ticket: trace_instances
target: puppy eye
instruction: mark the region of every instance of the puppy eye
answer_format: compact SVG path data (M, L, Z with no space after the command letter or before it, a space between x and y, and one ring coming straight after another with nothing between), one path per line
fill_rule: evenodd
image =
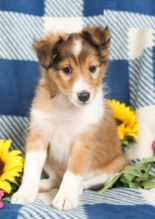
M96 71L96 66L92 65L89 66L89 70L92 74L93 73Z
M64 68L63 69L64 73L67 74L71 74L72 72L72 68L68 66Z

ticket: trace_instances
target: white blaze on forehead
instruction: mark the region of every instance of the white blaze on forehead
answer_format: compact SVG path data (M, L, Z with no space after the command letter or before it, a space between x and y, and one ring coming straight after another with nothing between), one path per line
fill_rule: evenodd
M82 44L80 39L76 39L75 41L74 39L73 52L75 56L78 56L79 55L82 49Z

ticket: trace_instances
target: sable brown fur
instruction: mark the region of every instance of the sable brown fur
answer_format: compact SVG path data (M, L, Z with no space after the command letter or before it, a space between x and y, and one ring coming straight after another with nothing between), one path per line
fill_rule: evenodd
M31 110L29 130L26 141L26 153L23 178L22 183L18 191L13 196L12 203L25 204L32 203L36 198L38 194L38 190L41 192L52 190L52 188L60 188L51 204L59 210L65 210L73 208L77 206L79 197L82 191L86 189L102 185L124 168L128 161L121 148L121 143L118 136L116 123L111 111L103 96L104 90L102 85L108 64L110 36L108 28L91 28L87 27L78 33L66 34L62 33L58 34L50 34L42 40L35 41L33 46L36 51L40 65L40 79L36 88ZM41 171L44 168L49 178L45 180L40 181Z
M107 110L104 117L102 119L100 123L100 124L90 127L89 133L85 133L81 136L77 137L77 143L76 142L75 144L75 150L73 146L73 164L72 161L69 168L77 174L80 174L84 172L87 172L89 168L90 169L96 171L102 170L106 172L113 173L119 172L128 162L126 157L122 154L121 143L116 132L116 124L111 111L107 103ZM88 163L86 165L82 165L82 162ZM79 146L80 147L76 147L77 145L78 142ZM79 163L79 159L80 161L80 166Z
M42 79L36 90L36 96L34 99L32 107L35 109L40 109L46 113L53 112L49 105L49 101L60 92L66 97L71 89L73 82L78 79L78 72L82 71L90 85L95 91L101 82L107 67L109 56L109 51L110 35L107 28L86 28L80 33L55 35L51 34L41 41L37 41L34 43L34 47L37 53L40 63L42 71L41 75ZM106 168L111 169L113 173L115 168L119 171L127 162L126 158L122 154L120 141L119 141L116 129L116 125L114 119L108 106L106 104L106 112L100 123L90 127L89 132L84 133L76 138L72 147L71 161L69 167L75 174L81 174L89 168L97 170ZM34 131L35 129L32 120L31 129L34 135L29 134L28 139L28 149L32 150L42 148L43 150L42 143L42 135L39 130ZM78 71L66 82L60 73L60 70L68 64L72 66ZM85 66L92 62L100 68L98 77L94 80L92 80L92 76L88 74ZM80 54L77 58L72 52L73 41L77 39L81 40L83 48ZM119 156L122 161L121 167L110 168L110 162L115 161ZM81 164L84 164L79 166L79 159ZM46 145L48 144L44 138Z
M121 148L121 143L118 136L116 122L108 105L102 97L98 100L99 90L101 94L101 86L108 66L109 52L110 36L108 28L85 28L80 33L66 34L50 34L42 40L34 42L33 46L36 51L39 60L41 72L40 76L40 80L36 89L35 96L32 105L29 132L27 138L26 148L28 153L32 151L35 152L39 151L47 153L46 161L44 167L50 178L52 173L55 174L53 182L48 190L56 186L61 188L60 183L67 171L75 176L80 177L84 180L91 174L106 174L109 178L121 171L128 161ZM99 101L99 105L91 105L90 112L94 114L88 121L83 118L81 112L85 106L83 105L77 106L73 97L76 82L86 83L90 90L92 101ZM68 66L71 71L70 73L65 73L64 69ZM95 71L93 74L90 70L90 66L95 66ZM39 191L44 191L47 189L40 187ZM69 139L69 143L63 144L67 139ZM62 151L64 153L61 159L60 158ZM65 148L58 147L62 144ZM60 144L57 143L60 137ZM58 208L65 208L64 205ZM86 117L91 115L84 114ZM97 107L92 111L94 106ZM96 111L99 114L95 115Z

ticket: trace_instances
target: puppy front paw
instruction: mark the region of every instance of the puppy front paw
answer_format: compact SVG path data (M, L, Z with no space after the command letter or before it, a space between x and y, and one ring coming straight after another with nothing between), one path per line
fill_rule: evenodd
M69 210L73 208L77 207L78 203L78 199L81 191L81 182L82 178L81 176L77 176L70 171L68 169L64 175L61 185L58 192L55 197L52 203L53 207L54 207L60 210Z
M78 204L78 195L77 197L73 195L69 192L68 194L63 194L62 192L58 192L56 196L52 202L53 207L58 209L59 210L69 210L73 208L76 208Z
M23 205L30 204L35 201L37 195L36 193L25 190L26 191L19 191L21 190L17 191L16 194L15 192L11 198L11 203L14 204L21 204Z

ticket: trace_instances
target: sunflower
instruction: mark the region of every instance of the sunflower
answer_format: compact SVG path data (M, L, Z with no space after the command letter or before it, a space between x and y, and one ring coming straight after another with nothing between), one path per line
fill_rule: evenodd
M136 141L137 139L137 134L139 127L139 126L136 119L135 112L129 107L124 104L125 103L120 103L119 101L115 100L109 100L108 102L112 110L114 116L117 122L117 128L119 137L122 142L128 144L128 141Z
M22 156L18 156L21 154L21 151L17 150L8 151L11 144L11 140L0 140L0 189L9 194L12 190L11 183L17 184L16 177L19 177L21 172L23 171L24 160Z

